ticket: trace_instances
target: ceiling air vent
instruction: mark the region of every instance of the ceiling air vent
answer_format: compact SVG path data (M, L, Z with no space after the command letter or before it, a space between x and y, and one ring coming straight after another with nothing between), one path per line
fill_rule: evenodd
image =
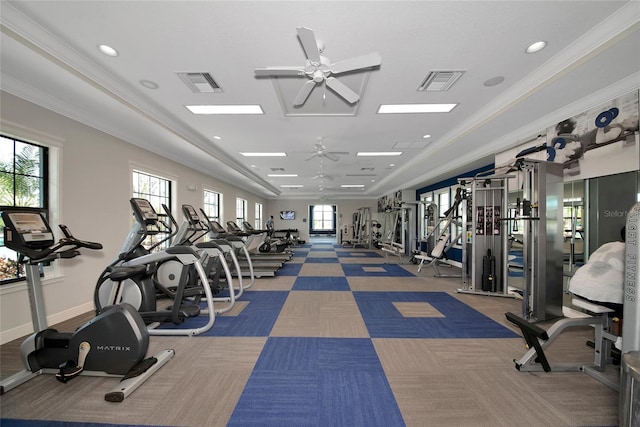
M463 75L465 71L459 70L454 70L452 71L430 71L425 78L417 90L420 91L446 91Z
M195 93L214 93L212 92L220 93L223 91L219 86L214 80L209 73L203 72L192 72L190 73L178 73L178 75L183 82Z

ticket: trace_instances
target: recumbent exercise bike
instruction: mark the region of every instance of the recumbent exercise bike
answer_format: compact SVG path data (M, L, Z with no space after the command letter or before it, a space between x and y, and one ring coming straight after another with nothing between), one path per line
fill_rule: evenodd
M17 252L19 264L24 265L26 276L26 282L30 300L33 325L35 333L27 338L21 345L21 356L25 369L5 379L0 382L0 395L42 374L55 374L56 378L64 383L80 375L122 377L120 384L105 395L105 401L121 402L173 357L175 353L172 349L162 351L155 356L145 359L149 342L149 335L142 319L131 305L125 304L109 307L72 333L64 333L47 327L47 322L39 267L60 258L72 258L80 254L80 247L95 250L102 249L102 244L75 239L65 225L59 225L65 236L55 244L53 233L42 212L23 209L8 209L2 212L5 246Z

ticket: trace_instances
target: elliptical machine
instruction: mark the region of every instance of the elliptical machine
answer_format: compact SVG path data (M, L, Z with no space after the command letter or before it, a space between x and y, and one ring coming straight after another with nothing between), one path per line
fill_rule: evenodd
M106 307L117 304L129 303L136 309L147 324L150 335L179 335L194 336L208 331L214 325L216 312L212 293L207 275L200 261L200 257L191 247L181 246L170 247L159 252L151 253L142 244L146 237L158 232L158 215L148 200L140 198L131 198L130 202L136 222L132 227L117 258L106 268L99 278L94 293L94 303L98 314ZM175 285L175 290L170 289L169 284L157 281L157 267L166 261L176 261L182 268L174 274L171 285ZM207 316L207 323L203 326L186 329L166 328L158 327L165 322L171 322L176 325L181 324L188 318L201 315ZM173 305L167 309L158 308L156 293L160 288L164 294L171 294ZM199 281L198 289L188 289L188 285L194 283L188 275L195 275ZM206 309L200 306L201 301L205 301Z
M80 254L80 247L95 250L103 249L101 244L75 239L65 225L59 225L65 236L55 244L53 233L42 212L24 209L8 209L2 212L5 246L18 253L18 262L25 267L27 288L30 300L33 325L35 332L21 344L21 355L25 369L5 379L0 382L0 395L42 374L55 374L56 378L64 383L80 375L124 377L119 385L105 395L105 401L121 402L174 356L174 350L165 350L153 357L145 359L150 339L145 324L132 306L124 305L110 307L72 333L64 333L47 327L47 323L40 274L40 266L60 258L72 258Z

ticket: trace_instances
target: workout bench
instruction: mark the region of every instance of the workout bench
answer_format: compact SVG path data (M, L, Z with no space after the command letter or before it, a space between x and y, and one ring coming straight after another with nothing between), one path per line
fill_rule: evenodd
M611 362L611 355L612 345L618 337L610 332L611 328L611 309L574 297L572 301L572 305L579 308L590 316L579 318L564 318L556 322L547 331L511 312L505 313L506 319L520 328L529 349L521 359L514 359L516 369L523 372L558 371L563 372L582 371L618 392L619 383L608 378L604 373L606 364ZM566 328L584 326L593 326L595 331L594 344L594 362L588 365L580 364L550 364L544 352Z

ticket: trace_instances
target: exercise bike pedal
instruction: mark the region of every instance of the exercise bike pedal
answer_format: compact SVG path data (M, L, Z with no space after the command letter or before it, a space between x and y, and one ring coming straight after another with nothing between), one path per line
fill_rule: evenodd
M158 362L158 359L154 357L149 358L145 359L140 362L136 365L123 377L121 381L136 377L146 372L150 368Z
M77 366L75 362L70 360L60 365L60 369L58 373L55 374L56 379L62 383L66 383L70 380L78 376L84 369L83 367Z

